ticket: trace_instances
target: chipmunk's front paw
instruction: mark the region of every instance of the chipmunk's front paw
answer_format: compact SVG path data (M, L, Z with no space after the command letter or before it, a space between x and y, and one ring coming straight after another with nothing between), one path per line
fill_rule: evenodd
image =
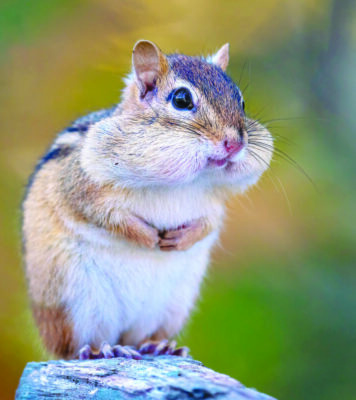
M127 219L124 230L124 233L127 238L128 239L135 242L140 245L146 247L153 249L157 245L159 241L159 235L158 230L143 220L135 216L132 216Z
M119 357L127 358L132 359L142 359L141 354L134 348L130 346L123 346L119 345L111 346L106 342L103 342L100 347L99 351L94 350L88 345L86 345L79 350L78 356L79 360L98 359L103 359L103 358L107 359Z
M176 348L176 341L161 340L163 341L149 341L145 342L140 346L138 350L140 354L145 355L151 355L155 356L162 355L170 355L186 357L188 356L189 350L187 347Z
M205 227L204 223L200 220L196 220L191 223L177 228L177 229L165 231L160 234L160 238L158 244L162 251L169 251L176 250L180 251L189 249L190 247L205 236Z

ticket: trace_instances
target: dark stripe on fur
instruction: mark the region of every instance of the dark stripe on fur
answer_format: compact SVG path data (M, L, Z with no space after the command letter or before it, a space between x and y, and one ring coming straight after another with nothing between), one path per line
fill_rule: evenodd
M193 57L177 54L168 56L171 69L179 77L189 82L201 92L214 109L222 118L225 124L230 126L239 128L240 121L242 112L241 94L239 89L229 76L224 73L221 68L204 60L203 58Z

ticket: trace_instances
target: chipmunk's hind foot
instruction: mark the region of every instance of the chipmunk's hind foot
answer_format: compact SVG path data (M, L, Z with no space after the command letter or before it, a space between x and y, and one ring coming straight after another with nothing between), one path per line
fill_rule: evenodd
M118 345L112 346L106 342L102 343L98 351L94 350L88 345L83 346L78 353L78 360L101 359L108 359L120 357L139 360L144 355L153 355L151 356L168 355L187 357L190 350L186 347L182 347L176 348L176 341L161 340L163 341L149 341L145 342L137 349L133 346L126 346Z
M78 360L99 359L107 359L121 357L131 359L135 359L137 360L142 358L141 354L132 346L126 346L118 345L112 346L106 342L103 342L100 347L99 351L95 351L88 345L83 346L80 350L78 354Z
M163 341L149 341L145 342L140 346L138 350L140 354L145 355L151 355L155 356L162 355L171 355L178 356L187 357L189 353L189 348L185 347L176 348L176 341L161 340Z

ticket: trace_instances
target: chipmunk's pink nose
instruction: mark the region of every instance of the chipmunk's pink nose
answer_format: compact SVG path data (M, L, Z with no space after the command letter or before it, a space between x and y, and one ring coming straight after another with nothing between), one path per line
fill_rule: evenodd
M225 150L228 152L229 156L232 156L241 150L243 146L243 143L236 140L225 140L224 143Z

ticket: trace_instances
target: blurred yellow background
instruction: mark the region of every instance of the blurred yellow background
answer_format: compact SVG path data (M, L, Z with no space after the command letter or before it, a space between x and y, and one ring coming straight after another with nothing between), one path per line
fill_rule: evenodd
M213 264L204 285L200 302L180 341L190 347L193 356L215 370L228 374L279 399L348 400L356 396L356 269L355 166L356 150L356 3L349 0L253 0L197 1L89 0L1 0L0 7L0 350L1 399L12 399L25 362L45 359L30 312L21 262L20 205L27 179L39 157L57 133L72 120L91 111L107 107L118 101L123 84L121 77L130 70L131 47L138 38L153 40L166 52L178 51L193 55L208 54L230 41L231 59L228 72L244 91L247 113L267 124L276 139L276 145L287 157L276 154L270 170L259 184L245 196L231 200L221 243L213 257ZM304 175L291 159L304 169L314 184Z

